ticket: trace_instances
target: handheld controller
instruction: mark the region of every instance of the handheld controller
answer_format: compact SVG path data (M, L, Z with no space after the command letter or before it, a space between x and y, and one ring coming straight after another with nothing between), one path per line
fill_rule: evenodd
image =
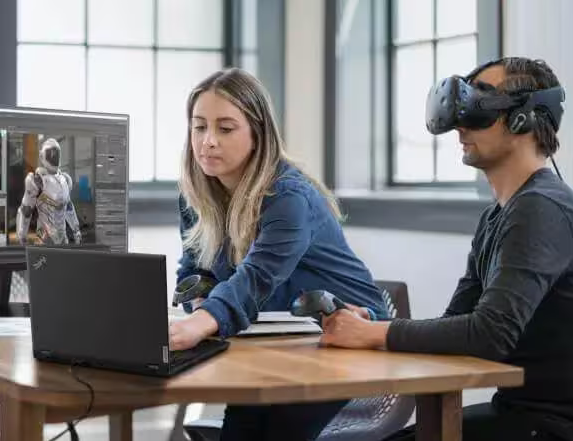
M172 306L177 307L178 304L188 302L201 297L206 297L217 283L217 282L214 278L204 275L194 274L183 279L176 287L173 295Z
M348 309L342 301L334 295L325 290L314 290L310 291L303 291L299 297L294 301L291 307L291 313L295 316L309 316L321 313L327 315L329 315L340 309Z

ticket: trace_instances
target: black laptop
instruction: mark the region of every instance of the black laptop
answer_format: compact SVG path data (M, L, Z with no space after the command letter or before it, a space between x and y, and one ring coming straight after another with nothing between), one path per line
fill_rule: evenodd
M227 349L229 342L213 339L206 340L190 350L169 352L168 341L168 320L165 255L127 253L112 253L101 251L36 247L26 247L34 358L41 360L157 376L171 376Z

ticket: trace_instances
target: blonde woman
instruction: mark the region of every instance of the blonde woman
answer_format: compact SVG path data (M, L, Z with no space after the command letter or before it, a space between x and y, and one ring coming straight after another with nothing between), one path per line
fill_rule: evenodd
M300 170L286 157L267 93L258 80L243 70L233 68L220 71L205 79L189 96L187 110L189 129L180 185L181 230L184 250L178 273L178 281L194 273L209 272L218 282L205 300L194 309L191 304L183 305L190 316L170 326L170 344L172 349L187 349L214 333L227 338L247 327L261 310L287 310L301 290L326 289L344 301L364 308L354 310L373 319L387 317L387 312L369 271L348 247L340 223L340 211L332 194L321 184ZM342 402L264 406L227 406L221 440L314 440L323 428L346 402Z

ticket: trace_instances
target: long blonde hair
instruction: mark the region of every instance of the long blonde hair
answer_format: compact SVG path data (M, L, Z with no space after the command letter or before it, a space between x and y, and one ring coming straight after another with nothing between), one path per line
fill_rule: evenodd
M189 128L188 130L179 186L187 204L197 214L197 222L184 234L184 248L191 250L196 257L197 265L202 268L210 268L227 238L229 262L236 265L243 259L256 236L262 201L277 177L278 162L282 160L294 165L293 161L286 156L274 116L270 99L265 89L257 79L242 69L231 68L216 72L204 80L190 93L187 103L187 120L191 122L193 109L198 98L205 91L213 91L229 101L243 112L251 128L254 147L241 179L233 194L229 194L217 178L205 175L194 158ZM322 184L301 170L304 175L325 197L333 214L337 219L341 219L341 213L333 194Z

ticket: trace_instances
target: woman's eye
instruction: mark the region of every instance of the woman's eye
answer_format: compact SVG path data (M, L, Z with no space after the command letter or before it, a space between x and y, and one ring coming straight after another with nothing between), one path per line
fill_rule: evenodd
M200 132L204 131L205 130L205 126L199 125L195 126L193 126L193 130Z
M228 127L220 127L221 132L225 133L229 133L234 130L232 129L234 128Z

